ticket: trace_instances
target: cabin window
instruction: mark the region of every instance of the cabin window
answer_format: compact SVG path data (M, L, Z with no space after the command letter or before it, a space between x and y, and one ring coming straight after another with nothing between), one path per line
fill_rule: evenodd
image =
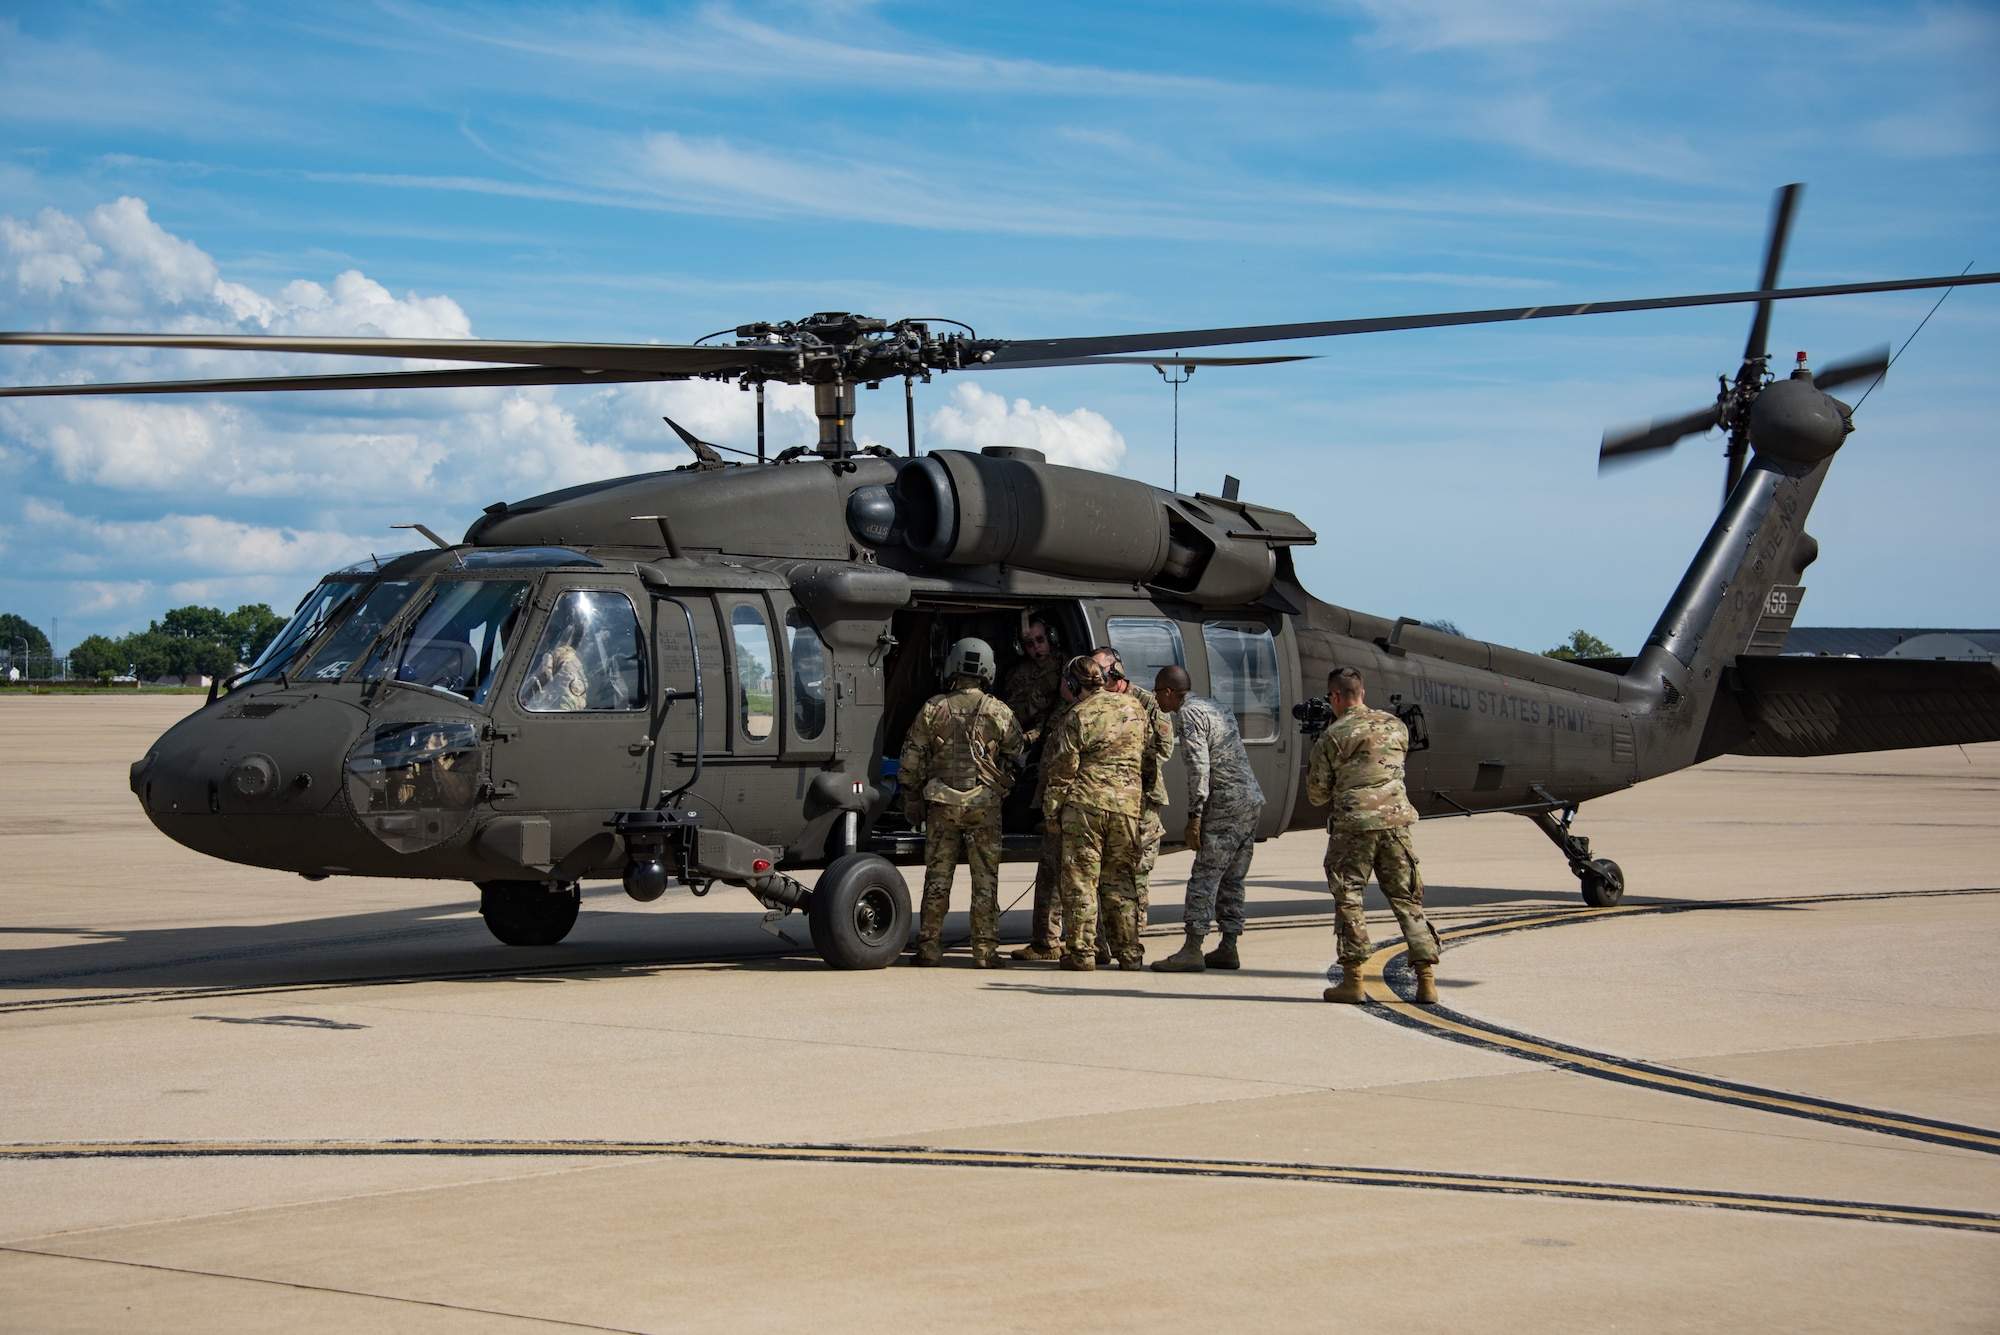
M571 589L563 593L552 612L519 691L521 707L532 712L625 711L642 709L647 701L645 663L637 618L629 599L622 593L606 590Z
M528 601L530 585L525 581L456 580L439 583L416 621L401 634L378 644L358 675L365 681L392 675L395 680L444 691L483 705L502 668L510 640Z
M1113 617L1105 622L1109 642L1119 653L1127 679L1141 687L1152 690L1158 673L1167 666L1186 667L1186 656L1179 627L1173 620L1161 618Z
M792 608L785 613L791 670L793 729L797 740L812 740L818 738L824 730L827 710L826 697L826 659L824 645L807 614L798 608Z
M739 706L739 725L744 737L754 742L770 738L774 727L775 661L770 633L763 611L755 606L740 603L731 610L730 621L735 647L736 687Z
M1221 621L1204 623L1203 632L1208 655L1212 698L1235 714L1240 734L1245 743L1274 741L1279 733L1280 689L1275 641L1269 628L1256 622Z

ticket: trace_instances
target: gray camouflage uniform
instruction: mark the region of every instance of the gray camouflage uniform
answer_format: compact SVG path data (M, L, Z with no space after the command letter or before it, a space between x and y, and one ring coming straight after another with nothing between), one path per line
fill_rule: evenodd
M1186 766L1190 815L1201 816L1200 844L1187 883L1183 922L1188 929L1206 934L1213 916L1226 936L1238 935L1244 928L1245 883L1265 797L1256 779L1233 714L1210 698L1189 694L1174 719Z

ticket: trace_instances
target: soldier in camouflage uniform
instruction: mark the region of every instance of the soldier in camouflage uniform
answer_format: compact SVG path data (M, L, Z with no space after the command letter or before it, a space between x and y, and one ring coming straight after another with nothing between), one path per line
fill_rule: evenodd
M915 964L926 967L942 963L941 929L948 907L954 870L961 857L969 864L972 882L971 945L974 967L999 967L997 890L1002 802L1012 786L1012 759L1023 749L1022 731L1008 706L982 689L993 681L995 655L984 641L969 638L953 645L945 664L950 690L931 698L921 710L905 741L898 766L907 817L926 826L926 869Z
M1113 953L1123 968L1140 968L1136 939L1130 939L1131 905L1136 897L1134 878L1140 858L1140 823L1143 811L1142 769L1147 730L1144 708L1129 696L1106 690L1103 671L1093 659L1079 656L1066 665L1065 674L1079 698L1050 742L1056 752L1050 763L1044 806L1062 829L1064 941L1062 969L1093 971L1100 902Z
M1062 664L1053 635L1045 619L1038 615L1031 618L1022 637L1022 645L1029 657L1010 671L1001 694L1022 728L1027 742L1032 745L1044 736L1049 715L1061 701L1060 684Z
M1193 694L1186 670L1172 665L1160 671L1155 684L1161 706L1174 714L1187 769L1189 817L1183 840L1197 853L1187 883L1184 913L1185 942L1179 951L1152 966L1164 972L1197 972L1207 968L1238 969L1237 940L1243 930L1246 881L1265 798L1256 779L1233 713L1213 700ZM1205 956L1201 950L1212 916L1220 923L1223 942Z
M1403 774L1409 736L1403 723L1392 714L1366 708L1361 674L1351 668L1337 668L1330 674L1328 697L1337 717L1314 745L1308 767L1308 800L1315 805L1333 804L1325 871L1335 899L1338 954L1344 973L1342 983L1323 992L1326 1001L1358 1004L1364 1001L1360 968L1372 951L1363 911L1363 892L1372 871L1401 927L1418 985L1416 1001L1435 1005L1434 969L1441 946L1423 911L1423 885L1409 835L1418 816L1407 797Z
M1032 805L1044 812L1039 858L1033 889L1031 943L1012 952L1014 959L1033 961L1054 961L1060 959L1062 946L1062 839L1059 813L1047 805L1046 795L1049 767L1057 748L1046 744L1040 751ZM1053 739L1076 700L1066 683L1059 683L1060 698L1045 720L1044 732Z
M1116 649L1108 646L1093 650L1091 657L1106 671L1107 689L1136 699L1147 712L1148 732L1141 771L1144 789L1141 825L1141 855L1135 879L1135 898L1132 903L1131 939L1138 944L1150 917L1150 875L1156 866L1165 833L1160 813L1171 802L1163 771L1175 747L1175 726L1152 692L1129 681L1122 670L1122 659ZM1105 933L1099 932L1098 961L1101 965L1110 963ZM1137 948L1143 958L1143 944Z

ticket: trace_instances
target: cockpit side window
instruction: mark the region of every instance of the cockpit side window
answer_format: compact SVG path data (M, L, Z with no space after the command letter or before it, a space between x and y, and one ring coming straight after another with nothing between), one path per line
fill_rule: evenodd
M274 638L241 680L247 682L276 677L287 664L328 626L343 616L365 586L364 580L329 580L323 582L302 600L292 617Z
M384 581L370 590L355 609L297 675L298 680L317 681L339 681L401 611L422 581Z
M573 589L560 595L519 689L520 706L531 712L622 711L645 708L648 690L637 616L629 599L617 591Z
M390 662L395 663L394 680L454 693L475 703L484 703L503 665L508 645L529 598L530 583L511 580L449 580L439 583L415 623L402 634L380 643L359 672L360 680L376 680L388 675Z

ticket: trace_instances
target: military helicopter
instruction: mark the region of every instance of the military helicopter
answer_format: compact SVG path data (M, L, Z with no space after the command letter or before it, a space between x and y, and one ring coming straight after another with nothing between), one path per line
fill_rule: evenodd
M1804 522L1853 418L1826 390L1882 373L1880 356L1780 380L1767 368L1769 315L1777 300L1993 283L1993 273L1780 289L1777 276L1798 190L1779 194L1760 284L1749 292L1027 342L984 338L954 322L821 313L790 323L752 323L681 346L97 333L4 333L0 344L224 349L484 363L471 369L0 388L8 396L597 384L698 377L733 381L759 395L759 451L741 464L676 427L697 457L687 466L492 504L456 543L420 528L434 548L327 574L262 656L131 766L131 790L167 836L216 858L299 873L472 880L491 934L509 945L552 945L574 926L583 878L618 876L635 900L655 900L676 881L703 895L717 882L747 889L775 920L803 910L817 952L836 969L883 967L905 948L912 910L899 865L921 860L922 837L902 822L892 759L957 638L1012 645L1033 616L1071 653L1108 642L1142 683L1170 663L1234 712L1268 802L1261 836L1320 824L1302 783L1311 734L1328 721L1321 687L1334 665L1355 665L1412 730L1408 786L1424 817L1511 813L1531 819L1555 844L1592 906L1619 902L1623 873L1571 828L1581 803L1723 753L1814 755L2000 738L2000 668L1980 663L1779 658L1816 545ZM1561 661L1319 601L1299 584L1290 549L1317 539L1298 516L1223 492L1186 494L1049 462L1032 448L928 452L856 447L855 388L958 371L1114 363L1225 365L1292 357L1164 356L1165 350L1735 302L1757 311L1739 371L1710 409L1604 439L1601 458L1613 461L1721 424L1731 432L1727 500L1644 646L1634 658ZM760 400L770 380L813 386L819 443L766 458ZM1034 813L1014 803L1005 815L1007 857L1035 857Z

